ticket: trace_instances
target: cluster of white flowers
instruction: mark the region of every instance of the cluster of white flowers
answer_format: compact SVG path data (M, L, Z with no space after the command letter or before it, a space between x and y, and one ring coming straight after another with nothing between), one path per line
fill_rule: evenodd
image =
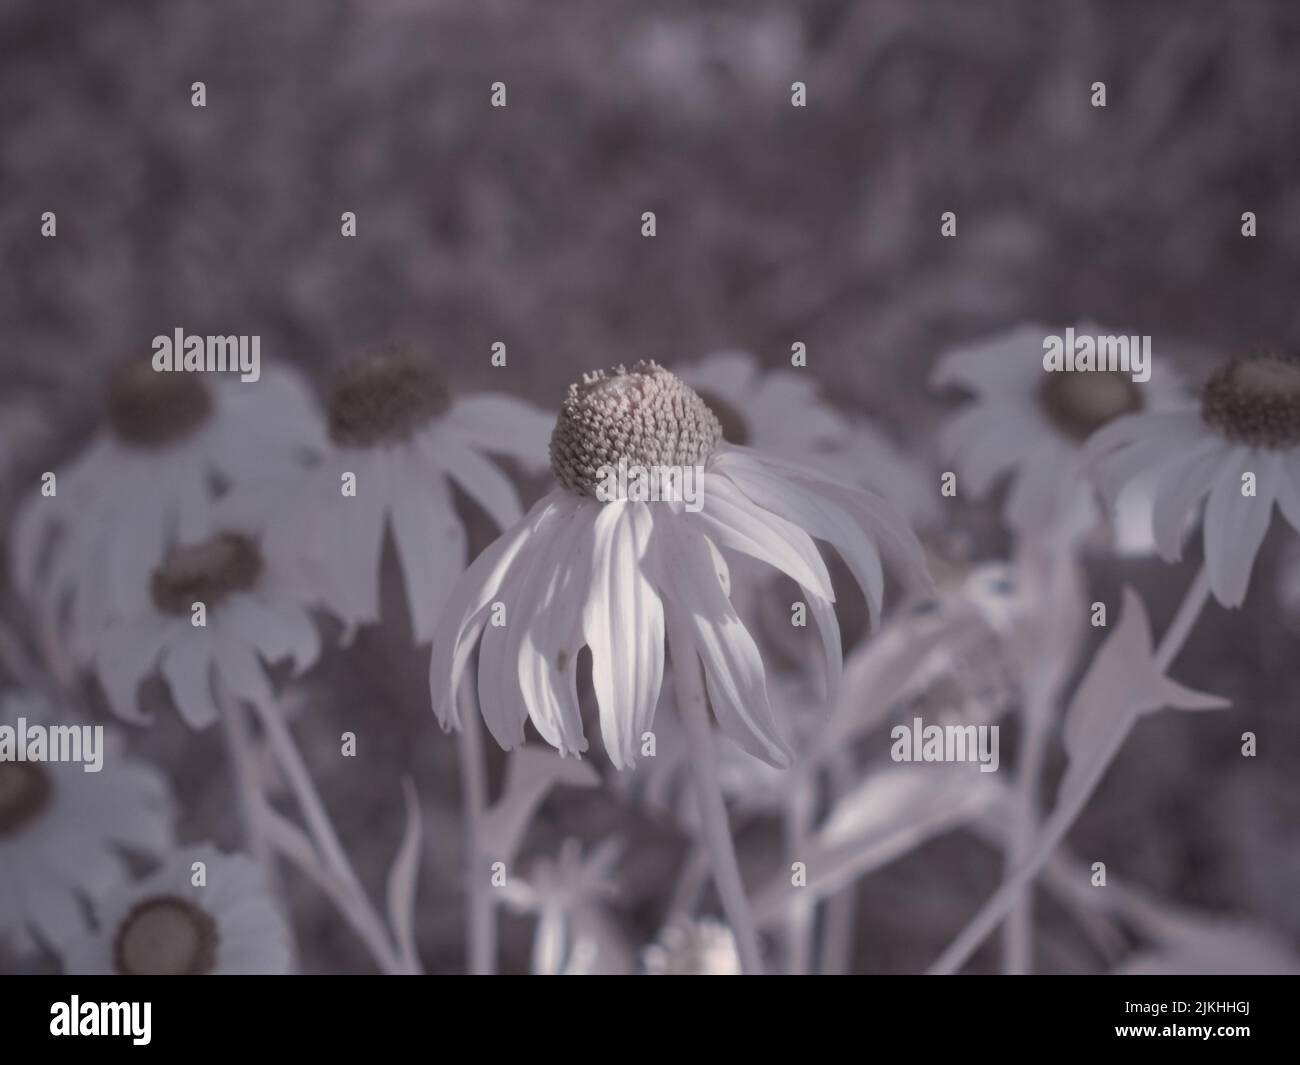
M144 684L156 677L190 729L222 724L248 856L176 842L166 781L114 736L104 774L83 775L79 766L0 760L0 931L18 951L51 950L74 972L288 972L297 956L277 885L285 864L314 883L384 972L420 972L414 920L424 808L411 781L405 784L406 831L389 873L389 915L375 911L293 736L315 726L296 682L331 646L319 624L333 616L345 640L383 615L381 567L391 541L415 645L430 645L430 696L437 721L460 734L468 951L474 971L496 970L495 896L536 919L532 971L701 973L841 971L851 967L856 881L941 832L962 824L1005 849L1003 886L934 968L953 971L997 923L1008 922L1007 971L1032 968L1032 913L1024 890L1062 854L1061 841L1137 718L1158 708L1222 706L1166 676L1207 595L1240 606L1274 504L1300 530L1300 363L1275 354L1236 359L1209 379L1198 405L1163 366L1147 383L1112 374L1047 374L1038 366L1044 329L1030 325L942 357L933 379L977 395L941 435L962 487L981 497L1008 475L1006 560L953 556L941 469L819 397L806 374L727 351L673 371L652 362L595 371L570 387L556 418L507 395L457 396L431 361L411 349L379 349L334 373L319 405L293 371L270 366L258 382L213 384L203 375L156 375L127 364L111 380L106 425L84 454L33 491L14 521L10 545L14 584L32 613L30 642L53 678L18 678L54 690L91 671L113 713L139 726L159 700ZM583 757L594 721L619 792L646 816L666 818L690 845L656 945L634 944L616 915L634 857L618 832L584 850L574 839L518 876L511 867L540 803L554 785L595 786L592 770L556 771L528 732L566 756ZM1135 592L1078 683L1088 607L1085 553L1155 550L1177 561L1193 508L1205 498L1205 570L1157 647ZM1003 786L960 766L891 765L881 741L890 726L918 721L974 735L1012 712L1020 718L1015 783ZM601 496L601 470L613 466L698 468L701 503ZM1039 791L1047 739L1061 723L1070 768L1048 816L1040 822ZM775 830L784 864L760 884L736 843ZM550 465L556 484L525 511L515 481L487 455L505 456L531 475ZM457 490L488 514L501 535L472 560ZM490 806L479 720L511 760L504 795ZM29 692L0 701L4 719L53 720L55 702ZM839 618L846 596L863 604L873 632L846 651ZM293 798L296 819L272 806L278 788ZM882 610L890 582L901 592L898 609ZM154 867L134 880L126 855ZM771 602L791 611L774 625Z

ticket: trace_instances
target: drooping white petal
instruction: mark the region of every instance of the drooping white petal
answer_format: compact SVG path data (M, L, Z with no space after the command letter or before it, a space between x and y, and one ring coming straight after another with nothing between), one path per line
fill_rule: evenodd
M531 404L507 395L495 393L481 393L457 399L441 421L452 430L471 448L492 453L508 454L534 469L543 469L549 461L549 440L556 418Z
M563 753L581 753L587 749L577 691L577 662L584 640L582 630L582 613L591 579L595 519L599 512L599 504L589 503L576 508L557 537L559 549L550 568L541 568L536 576L540 584L533 623L525 627L518 651L519 683L529 715L542 737Z
M12 525L10 574L15 587L26 599L34 598L40 577L42 555L49 549L57 524L62 518L59 497L45 497L38 490L29 494L19 508Z
M826 665L826 691L822 694L828 699L838 688L843 670L843 650L839 625L832 602L805 588L803 590L807 604L817 624L823 647Z
M1028 371L1042 367L1043 339L1054 330L1041 324L1028 323L953 350L940 359L931 374L930 382L933 387L962 386L978 394L1003 398L1011 394L1025 394L1033 388L1037 375Z
M162 649L162 641L167 625L151 618L148 622L115 624L101 634L95 654L96 672L111 707L121 718L139 723L147 721L147 717L138 711L137 694L140 682L152 673Z
M1216 439L1207 439L1186 453L1172 459L1157 469L1152 517L1152 528L1158 551L1166 561L1175 562L1181 559L1184 534L1188 526L1188 514L1211 489L1215 472L1224 462L1224 445Z
M699 526L701 532L718 547L739 552L761 560L785 573L800 585L811 588L822 598L834 601L834 592L823 560L809 535L797 525L753 502L727 477L706 473L702 483L702 509L697 512L683 511L682 520Z
M316 662L320 651L319 634L305 610L289 603L271 602L249 595L237 595L209 619L209 626L224 636L241 640L255 649L262 658L269 662L277 662L287 658L293 662L295 670L301 672Z
M807 490L794 474L776 472L751 459L749 455L728 450L714 459L714 469L729 478L754 503L806 530L814 537L831 543L844 559L864 593L874 624L878 617L883 598L884 580L882 564L876 546L858 522L833 500L814 490Z
M455 692L491 603L496 598L507 575L522 552L531 547L531 537L543 519L574 505L573 494L557 488L538 502L524 519L489 545L460 577L449 596L435 632L430 665L430 686L434 712L444 727L460 724L455 702Z
M1268 455L1238 447L1219 469L1209 496L1204 523L1205 560L1211 588L1216 598L1226 607L1239 607L1244 599L1255 558L1268 527L1274 500L1274 491L1265 478L1259 476L1261 466L1268 464ZM1248 471L1257 473L1257 496L1243 496L1241 474Z
M422 481L413 479L411 485L393 494L391 518L393 534L403 576L413 633L417 644L425 644L432 640L438 617L450 588L464 566L466 550L464 529L455 511L450 492L440 477L433 477Z
M436 460L468 495L485 510L499 529L507 529L519 520L522 512L517 493L512 483L497 465L471 448L464 446L448 432L439 432L432 439L431 446L436 449Z
M379 587L383 540L390 499L389 473L386 456L352 449L340 457L342 468L356 475L356 496L336 498L329 512L333 523L335 542L331 564L337 568L347 592L347 599L332 605L345 619L366 624L379 620Z
M590 523L583 504L561 509L539 525L527 555L519 560L500 596L507 612L505 627L486 626L480 651L479 672L479 697L486 723L503 748L512 749L524 741L523 719L530 716L542 737L562 751L582 749L580 714L574 739L573 718L556 719L549 701L530 700L524 677L533 677L535 671L524 669L524 645L543 622L547 591L562 573L585 521ZM568 649L575 653L572 628L566 633L548 631L543 639L558 638L561 648L557 655ZM576 670L572 687L576 706Z
M561 555L567 543L562 537L570 532L570 520L577 505L577 497L571 497L550 509L532 532L528 551L512 567L509 580L501 587L498 597L505 610L505 625L484 625L481 642L478 675L478 691L481 711L489 730L502 748L510 751L524 742L524 722L528 710L523 697L517 663L524 632L535 623L536 589L544 585L544 579Z
M1091 464L1102 460L1105 456L1127 446L1171 448L1175 446L1190 447L1206 437L1206 429L1197 408L1180 408L1175 410L1124 415L1109 422L1090 436L1084 446L1085 461Z
M583 632L592 653L592 673L606 752L617 769L632 766L640 734L651 726L662 683L664 623L661 600L647 574L653 519L648 503L616 501L605 503L595 521L591 582L583 614Z
M517 558L532 546L532 536L543 519L574 505L573 494L561 489L556 489L537 501L519 524L503 533L487 547L460 577L447 600L433 638L433 652L429 660L429 692L433 699L433 711L444 728L459 725L460 719L456 709L456 691L477 637L491 605Z
M697 654L703 667L709 699L720 727L734 742L766 763L783 768L791 763L791 750L779 730L768 699L764 666L758 649L724 592L715 566L720 556L704 536L671 520L655 523L655 567L661 581L661 590L678 636L690 639L690 649L674 645L673 651L682 663Z
M1042 428L1035 420L1025 416L1021 408L1003 403L975 404L954 418L944 428L941 438L942 454L958 461L963 477L975 497L982 497L1000 477L1013 468L1044 435Z
M211 658L207 634L197 630L191 633L180 632L168 646L161 663L161 672L170 689L173 701L180 715L191 728L198 729L206 728L218 718L218 711L214 701L210 674Z

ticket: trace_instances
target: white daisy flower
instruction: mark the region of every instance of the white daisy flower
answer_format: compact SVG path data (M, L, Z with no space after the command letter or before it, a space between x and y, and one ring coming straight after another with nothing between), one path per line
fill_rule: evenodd
M286 524L330 580L325 605L349 626L378 622L380 615L380 567L385 535L390 529L403 576L413 632L419 644L431 640L441 603L468 560L465 531L454 504L453 486L460 488L503 530L516 522L522 512L512 482L486 453L506 455L533 466L541 463L551 421L526 402L494 393L454 398L432 362L404 349L381 350L343 369L333 380L328 397L328 432L333 448L300 495L294 495ZM344 494L343 482L348 473L355 478L355 494Z
M201 373L155 372L147 360L135 360L120 366L108 384L107 424L69 468L57 472L56 495L46 496L38 488L20 510L14 526L12 568L16 588L37 608L39 619L65 642L78 662L85 662L103 625L139 608L147 592L149 575L168 548L210 533L211 506L222 489L253 478L296 471L323 443L319 422L309 394L294 373L267 365L258 382L216 381Z
M171 847L171 801L162 775L152 767L124 755L120 734L106 727L103 734L102 769L87 773L81 763L0 760L0 937L10 936L22 950L30 946L33 937L56 947L85 932L84 902L102 896L127 879L126 854L155 858ZM56 719L53 706L33 693L14 694L0 698L0 723L15 727L20 717L30 726L74 725L74 721Z
M174 853L162 868L95 907L98 930L62 951L65 973L76 975L283 975L289 971L291 958L287 928L267 890L261 866L243 855L226 855L207 845ZM204 864L202 886L196 886L195 862Z
M649 975L741 975L741 966L734 935L724 924L711 920L684 920L675 921L664 928L658 941L644 952L643 961Z
M880 430L860 420L850 420L821 398L816 380L808 374L786 369L764 371L755 356L742 351L722 351L673 371L700 396L719 421L724 441L796 462L835 480L872 489L893 502L912 523L928 520L935 512L935 493L928 488L931 482L922 465L902 454Z
M273 690L263 664L288 659L297 673L308 669L319 657L320 643L302 588L269 545L253 512L259 509L256 495L235 492L215 511L212 520L217 531L195 542L186 542L168 551L146 582L150 599L141 609L104 629L94 653L95 669L112 709L122 718L138 722L145 719L137 704L139 684L157 670L170 690L175 707L189 726L200 730L218 719L218 703L223 692L257 705L268 705ZM195 625L195 604L202 603L205 625Z
M827 481L801 467L723 442L721 425L705 403L677 377L652 362L589 375L570 389L551 438L551 463L560 484L478 558L453 589L434 641L430 678L434 709L444 727L460 726L454 695L480 635L478 690L483 716L492 735L508 750L523 743L525 717L550 744L569 754L587 749L577 698L577 663L583 646L591 649L592 674L606 751L616 768L633 765L642 733L651 727L663 679L665 634L671 637L676 668L699 659L709 700L722 731L756 757L775 765L788 765L791 751L769 703L763 659L729 599L726 552L753 556L791 576L802 588L823 636L828 675L839 676L841 648L830 580L812 537L827 540L845 557L875 616L883 597L882 553L909 578L924 578L924 557L920 544L890 503L875 494ZM699 509L681 501L647 502L630 496L601 502L611 467L658 468L698 477ZM505 625L488 623L496 602L505 610Z
M1300 530L1300 358L1269 353L1236 358L1212 374L1204 387L1199 406L1190 404L1172 411L1129 416L1106 427L1089 442L1088 453L1104 496L1112 500L1134 478L1149 475L1155 484L1153 527L1158 550L1167 561L1179 561L1189 516L1204 499L1204 557L1211 591L1224 606L1237 607L1243 603L1254 561L1270 522L1274 502L1292 529Z
M1166 364L1155 367L1148 382L1137 383L1125 372L1048 372L1043 369L1044 338L1054 333L1048 326L1024 325L945 355L935 368L931 382L938 387L959 386L974 393L977 399L947 424L941 436L941 450L957 467L961 483L982 499L1003 475L1011 478L1003 518L1017 532L1053 531L1068 536L1083 536L1094 529L1101 515L1083 465L1082 445L1094 431L1125 414L1169 409L1185 399L1180 384ZM1134 553L1150 549L1149 494L1136 484L1117 506L1119 546ZM1085 322L1074 327L1077 335L1099 335L1101 327Z

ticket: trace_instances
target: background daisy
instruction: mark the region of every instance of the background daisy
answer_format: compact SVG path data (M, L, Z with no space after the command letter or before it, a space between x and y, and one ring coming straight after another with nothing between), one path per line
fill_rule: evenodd
M1300 530L1300 360L1283 354L1261 353L1232 360L1208 378L1199 407L1189 404L1171 411L1129 416L1101 430L1087 447L1100 487L1114 501L1135 478L1145 475L1154 483L1153 529L1158 548L1166 561L1179 561L1189 516L1205 500L1203 528L1205 564L1213 594L1226 607L1242 605L1255 559L1269 525L1275 502L1291 529Z
M291 960L285 923L268 893L260 866L242 855L225 855L209 845L176 850L162 867L148 877L114 893L95 907L97 931L67 946L62 955L65 972L75 975L283 975L289 971ZM202 863L202 883L197 883L196 863Z
M106 424L70 466L56 471L56 495L33 490L14 521L11 562L15 585L81 663L87 661L104 624L138 610L148 599L148 579L168 548L211 534L212 505L219 494L234 484L277 475L290 476L317 453L323 441L318 417L301 379L287 369L266 365L258 382L216 381L201 373L156 373L146 357L120 364L109 382Z
M80 763L0 761L0 936L8 935L21 951L36 942L57 948L85 930L84 903L98 899L128 878L127 856L156 858L170 846L172 838L172 806L163 775L153 767L125 755L123 741L114 728L104 728L102 770L88 774ZM14 726L21 717L30 725L82 725L70 715L59 713L43 696L27 692L0 696L0 724Z
M551 421L528 403L500 393L455 396L432 360L403 347L379 350L335 373L326 398L330 452L281 510L275 534L294 541L328 583L324 604L349 626L374 623L380 618L380 567L386 536L392 537L405 588L415 642L429 643L442 601L467 562L467 536L455 501L458 490L483 509L498 530L516 522L521 512L516 490L507 475L488 455L506 456L533 470L543 467Z
M839 411L822 397L817 380L805 370L785 369L765 370L751 353L731 350L711 354L695 362L678 364L672 369L688 385L692 387L719 420L724 441L782 457L840 481L872 489L890 499L913 524L930 521L936 511L936 499L925 464L899 450L883 432L865 420Z
M264 706L273 690L266 671L268 664L288 660L298 673L313 665L320 651L320 639L308 610L306 594L291 566L281 564L259 525L251 499L236 493L224 501L212 520L215 532L195 541L186 541L166 552L146 583L150 600L136 611L109 626L100 636L94 658L97 675L113 710L126 720L143 720L137 702L141 682L157 670L167 684L177 711L192 728L204 728L217 719L222 692ZM195 625L195 604L203 604L204 625Z
M959 495L968 487L975 499L983 498L1001 477L1009 477L1010 485L1003 511L1005 522L1018 532L1057 532L1073 538L1091 532L1101 514L1085 474L1081 448L1091 434L1114 419L1139 411L1168 409L1184 398L1177 379L1169 365L1153 354L1150 380L1140 383L1121 372L1049 372L1043 369L1044 339L1057 331L1045 325L1026 324L976 343L951 350L940 359L930 379L936 387L958 386L974 394L975 400L946 424L941 437L942 454L957 465ZM1128 548L1140 545L1150 503L1138 485L1122 502L1121 528ZM1109 335L1097 324L1083 321L1074 327L1077 335Z

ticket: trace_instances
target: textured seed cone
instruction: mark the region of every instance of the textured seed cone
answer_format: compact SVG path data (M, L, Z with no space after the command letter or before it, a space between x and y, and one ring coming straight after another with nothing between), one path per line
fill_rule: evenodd
M327 405L329 433L333 442L339 446L362 447L401 443L448 409L451 399L446 383L432 359L418 355L409 349L395 347L378 351L346 366L334 375L330 385Z
M1292 355L1269 352L1237 357L1214 373L1207 382L1202 393L1202 417L1207 424L1232 442L1254 447L1279 449L1300 445L1300 360Z
M642 361L628 369L620 365L609 371L594 371L570 387L551 438L549 458L557 479L568 489L596 498L602 468L616 468L621 461L630 466L692 467L702 465L723 438L721 424L699 395L672 373L652 361Z

